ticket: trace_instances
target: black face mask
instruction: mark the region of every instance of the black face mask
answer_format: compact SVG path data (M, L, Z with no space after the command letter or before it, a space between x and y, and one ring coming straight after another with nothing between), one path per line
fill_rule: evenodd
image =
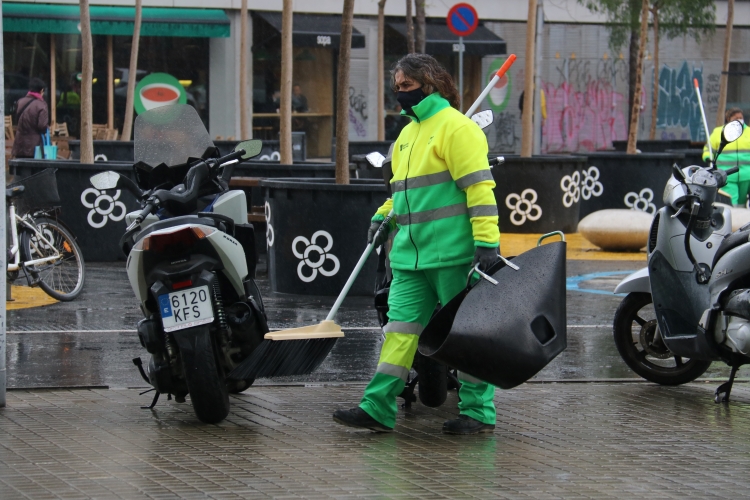
M409 112L413 106L415 106L421 102L426 96L426 95L421 87L411 91L405 92L397 92L397 100L401 105L403 109Z

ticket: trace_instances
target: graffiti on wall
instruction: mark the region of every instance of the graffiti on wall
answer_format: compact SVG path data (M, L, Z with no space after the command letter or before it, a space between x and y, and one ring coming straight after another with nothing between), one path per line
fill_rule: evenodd
M513 113L505 111L505 112L496 113L494 118L493 125L486 130L489 150L493 152L498 152L515 151L517 145L520 145L520 138L517 134L518 122L518 116Z
M621 140L626 138L627 130L626 116L627 96L617 91L617 84L627 80L627 66L623 60L584 60L566 59L555 69L561 83L543 82L542 86L545 96L546 119L544 123L542 138L542 152L547 153L591 151L610 147L613 140Z
M683 128L683 138L688 138L695 141L705 140L705 133L703 127L700 108L693 84L693 78L697 79L699 85L703 90L703 68L694 66L691 68L685 60L679 68L671 68L664 64L659 73L659 97L657 117L657 128Z
M349 87L349 121L352 126L352 130L356 135L356 137L367 137L366 122L368 117L367 108L367 99L362 93L357 91L354 87Z

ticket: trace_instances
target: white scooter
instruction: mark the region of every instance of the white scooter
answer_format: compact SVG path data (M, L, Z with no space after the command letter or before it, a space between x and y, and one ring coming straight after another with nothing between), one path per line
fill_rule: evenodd
M648 267L629 276L616 287L615 293L627 293L616 312L614 320L614 339L619 353L631 369L648 380L662 385L675 385L690 382L704 373L713 361L720 360L732 367L730 379L716 390L715 402L728 401L738 367L750 361L750 223L732 233L731 211L729 206L714 204L718 190L727 184L727 176L738 172L738 167L725 170L692 166L680 170L676 165L664 192L664 206L654 216L648 239ZM714 160L728 143L736 141L743 133L743 124L737 121L726 124L722 132L722 140Z
M151 409L162 392L181 403L189 393L196 416L203 422L215 423L224 419L229 411L228 393L242 391L251 385L254 380L231 380L226 376L259 345L268 329L260 293L252 278L255 262L253 226L247 223L247 204L244 192L227 189L233 168L240 158L246 159L260 154L262 141L246 141L239 144L233 153L220 158L194 108L186 105L174 105L153 109L138 116L135 123L135 182L114 172L104 172L91 177L91 184L98 189L128 189L141 200L143 210L127 214L128 228L120 242L127 256L127 274L145 317L137 326L141 343L152 356L144 370L138 357L134 361L145 380L156 389Z

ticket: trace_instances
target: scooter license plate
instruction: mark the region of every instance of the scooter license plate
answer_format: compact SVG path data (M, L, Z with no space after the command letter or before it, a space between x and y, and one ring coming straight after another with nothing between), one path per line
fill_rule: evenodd
M214 320L211 298L208 286L201 286L161 295L158 298L163 327L165 332L171 332L210 323Z

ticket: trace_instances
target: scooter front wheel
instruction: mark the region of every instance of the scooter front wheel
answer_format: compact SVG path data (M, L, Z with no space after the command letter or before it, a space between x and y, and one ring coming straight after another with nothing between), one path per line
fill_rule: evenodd
M638 375L652 382L663 385L678 385L690 382L703 375L712 362L686 358L672 354L661 340L650 293L630 293L623 300L615 313L613 331L615 344L623 360Z

